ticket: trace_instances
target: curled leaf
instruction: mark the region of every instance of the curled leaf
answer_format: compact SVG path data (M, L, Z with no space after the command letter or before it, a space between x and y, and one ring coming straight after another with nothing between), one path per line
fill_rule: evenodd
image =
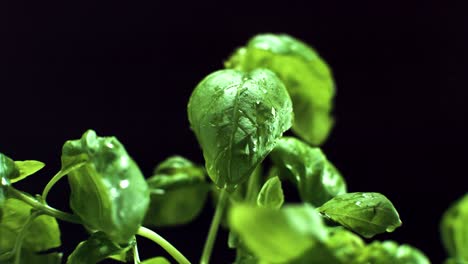
M85 164L69 172L68 177L71 189L70 204L71 208L82 220L87 228L92 230L101 231L107 234L111 240L118 243L125 244L135 235L142 222L149 204L149 191L148 186L139 168L126 151L123 145L114 137L98 137L94 131L88 130L81 139L68 141L64 144L62 152L62 168L69 168L76 164Z
M297 135L306 141L314 145L320 145L325 141L333 126L334 120L330 113L333 106L332 102L335 94L335 88L333 78L330 69L326 63L313 48L299 40L287 35L281 34L260 34L249 40L245 47L239 48L228 60L225 64L226 68L236 69L246 71L250 71L257 68L266 68L275 72L285 85L291 97L293 103L295 119L292 129Z
M384 195L377 193L356 193L350 193L339 195L335 197L317 209L324 216L361 235L367 238L369 238L377 234L387 232L392 232L401 225L401 221L397 212L393 205Z
M162 162L155 170L155 175L147 180L151 194L151 199L150 206L144 221L146 225L161 226L168 226L185 224L197 217L203 208L211 185L206 182L204 169L196 165L183 157L177 156L173 156Z
M289 180L297 186L301 198L304 202L308 202L316 206L320 206L337 195L346 193L346 183L344 179L338 171L319 148L311 147L305 143L293 137L282 137L278 142L276 146L270 155L278 171L279 176Z
M191 95L188 107L188 114L191 127L194 132L203 151L208 175L219 188L226 188L232 191L239 184L245 181L257 166L274 147L278 138L291 127L293 117L291 100L283 84L273 72L265 69L258 69L250 72L245 72L234 70L220 70L209 75L199 83Z

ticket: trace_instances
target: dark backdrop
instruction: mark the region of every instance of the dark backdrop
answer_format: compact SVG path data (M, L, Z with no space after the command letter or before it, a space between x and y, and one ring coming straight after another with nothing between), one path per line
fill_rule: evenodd
M382 239L390 238L422 248L435 263L439 263L445 254L439 241L438 224L441 214L450 203L467 191L465 164L468 160L467 142L466 85L468 20L463 15L463 7L444 2L346 1L295 2L291 1L243 3L234 1L205 4L197 1L154 1L150 3L128 3L94 4L1 1L0 8L1 49L0 54L0 151L18 160L37 159L45 162L48 166L36 176L18 184L19 188L38 194L49 179L59 168L61 146L66 139L79 138L87 128L94 128L100 135L116 135L148 176L156 163L173 154L180 154L201 163L203 159L194 136L187 124L186 105L192 89L207 74L222 67L222 62L233 50L255 34L265 32L288 33L314 46L333 69L338 91L335 103L336 126L328 141L323 147L328 156L345 175L351 191L381 191L395 203L404 225L392 234L376 237ZM158 230L194 261L198 260L213 210L209 204L200 218L192 225L175 229ZM63 223L64 248L67 255L86 234L81 228ZM67 182L62 182L52 191L50 203L67 211ZM213 257L214 263L227 263L233 253L225 249L226 234L221 232ZM141 249L143 257L162 253L159 248L141 240Z

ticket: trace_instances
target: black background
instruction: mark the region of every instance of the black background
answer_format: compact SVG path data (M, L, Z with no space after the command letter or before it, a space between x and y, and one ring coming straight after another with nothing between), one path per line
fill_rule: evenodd
M37 159L45 162L48 166L38 175L16 185L20 189L39 194L50 176L59 169L61 146L66 139L79 138L87 128L93 128L101 135L116 135L148 176L155 165L169 155L181 154L202 164L203 159L186 117L186 105L192 89L207 74L222 67L222 63L236 47L243 45L252 35L265 32L288 33L314 46L333 69L338 91L335 103L336 127L323 148L329 157L346 177L350 191L374 191L383 193L392 200L402 216L403 226L391 234L376 237L411 244L423 250L436 264L446 256L439 241L438 224L441 214L450 203L467 191L467 177L465 168L468 158L466 101L467 71L468 18L464 17L462 5L425 1L318 1L296 2L292 1L243 3L234 1L207 3L194 1L103 3L99 4L2 1L0 5L0 111L0 151L15 159ZM157 230L196 263L199 258L212 213L212 207L208 203L200 218L190 226ZM86 237L85 231L74 225L62 223L65 254ZM65 180L52 190L50 204L68 211L66 197L69 191ZM234 254L226 249L226 234L221 232L213 257L213 263L228 263ZM140 252L145 257L163 253L159 248L141 239Z

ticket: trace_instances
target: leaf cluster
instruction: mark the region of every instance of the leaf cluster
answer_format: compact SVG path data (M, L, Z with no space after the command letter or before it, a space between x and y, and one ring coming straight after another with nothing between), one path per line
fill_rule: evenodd
M13 184L39 171L45 165L38 161L15 161L0 152L0 263L58 263L62 261L60 229L57 220L67 221L85 226L90 238L78 244L72 254L66 257L66 264L97 263L106 259L129 263L158 264L170 262L159 256L140 262L137 245L137 235L150 239L161 246L179 263L190 263L174 246L156 233L142 225L160 228L188 224L198 216L211 196L216 208L200 262L204 264L209 262L219 225L229 230L227 246L236 251L235 264L277 263L398 264L425 264L430 262L422 252L411 246L393 241L372 241L364 240L386 232L392 232L402 224L398 213L391 201L383 194L372 192L349 192L345 178L326 156L320 145L328 138L334 122L332 112L335 87L331 71L326 63L312 47L288 35L263 34L254 37L243 47L238 48L225 63L226 68L209 74L195 87L187 106L188 120L201 148L205 162L204 167L181 156L171 156L157 165L151 177L145 177L120 141L114 137L100 137L92 130L86 131L81 138L67 141L62 147L61 168L45 187L42 194L33 196L16 189ZM465 196L444 214L441 226L442 237L450 257L447 263L467 263L467 234L468 198ZM71 190L69 200L71 214L55 209L47 203L47 195L56 183L66 176ZM290 184L298 191L301 202L290 204L283 191L283 184ZM266 166L266 158L271 158L271 167Z

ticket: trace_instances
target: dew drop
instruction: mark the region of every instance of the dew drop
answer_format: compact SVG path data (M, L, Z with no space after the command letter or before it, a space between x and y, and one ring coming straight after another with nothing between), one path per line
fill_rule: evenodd
M117 189L116 188L112 188L111 187L110 192L111 199L115 199L119 197L119 193Z
M362 202L360 201L358 201L354 204L357 205L359 207L361 207Z
M120 188L125 189L129 186L129 182L126 178L125 180L121 180L119 183Z
M367 193L363 193L362 196L364 198L370 198L373 196Z
M123 167L127 167L129 164L129 160L127 156L122 156L120 159L120 165Z
M274 107L271 108L271 113L273 116L273 118L276 118L276 111Z

